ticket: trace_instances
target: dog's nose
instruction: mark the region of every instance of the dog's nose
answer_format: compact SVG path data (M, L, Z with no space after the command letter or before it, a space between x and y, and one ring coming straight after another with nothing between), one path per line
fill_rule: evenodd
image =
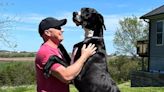
M77 12L73 12L73 16L76 16L78 13Z

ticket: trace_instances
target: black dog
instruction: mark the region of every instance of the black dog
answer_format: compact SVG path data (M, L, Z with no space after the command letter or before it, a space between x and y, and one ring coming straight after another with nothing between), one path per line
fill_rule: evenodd
M103 29L105 29L104 20L103 21L103 16L94 9L92 8L81 8L81 11L79 12L73 12L73 20L74 22L78 27L80 24L85 31L85 37L84 41L78 43L74 45L74 50L76 54L75 53L74 61L75 61L80 57L81 53L81 49L83 45L84 44L89 45L87 44L91 43L95 44L98 49L97 48L96 54L95 54L88 59L79 75L75 78L74 83L79 92L120 92L120 91L111 77L111 76L108 70L107 65L106 51L103 36ZM76 48L78 48L77 52L76 49Z

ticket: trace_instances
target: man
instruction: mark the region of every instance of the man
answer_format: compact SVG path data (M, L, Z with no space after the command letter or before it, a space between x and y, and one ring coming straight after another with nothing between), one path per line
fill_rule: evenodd
M58 48L60 44L63 39L63 34L62 36L63 29L62 31L61 26L65 25L67 21L66 19L58 20L52 17L47 17L40 22L39 27L39 33L41 37L42 37L44 42L40 47L40 48L37 53L36 56L35 64L36 68L37 89L37 92L69 92L69 84L71 80L72 80L78 75L82 68L85 62L89 57L95 53L96 48L94 44L89 44L86 48L86 45L85 44L81 50L82 51L81 56L75 63L66 67L60 63L53 63L48 72L51 75L48 77L47 78L44 74L44 69L47 64L49 60L53 60L51 58L52 56L56 56L60 58L64 61L65 59L64 55L60 52L62 52L61 49Z

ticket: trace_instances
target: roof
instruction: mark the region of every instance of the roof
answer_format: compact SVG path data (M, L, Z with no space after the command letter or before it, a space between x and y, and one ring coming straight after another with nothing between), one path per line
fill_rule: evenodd
M161 6L155 9L144 15L139 18L143 19L149 19L149 17L157 15L164 14L164 5Z

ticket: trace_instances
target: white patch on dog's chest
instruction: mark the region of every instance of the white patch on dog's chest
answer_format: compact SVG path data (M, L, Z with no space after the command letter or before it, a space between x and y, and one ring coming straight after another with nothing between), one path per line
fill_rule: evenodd
M85 37L93 37L94 31L90 30L85 28L84 31L85 29Z
M89 31L87 37L92 37L94 32L93 31Z

